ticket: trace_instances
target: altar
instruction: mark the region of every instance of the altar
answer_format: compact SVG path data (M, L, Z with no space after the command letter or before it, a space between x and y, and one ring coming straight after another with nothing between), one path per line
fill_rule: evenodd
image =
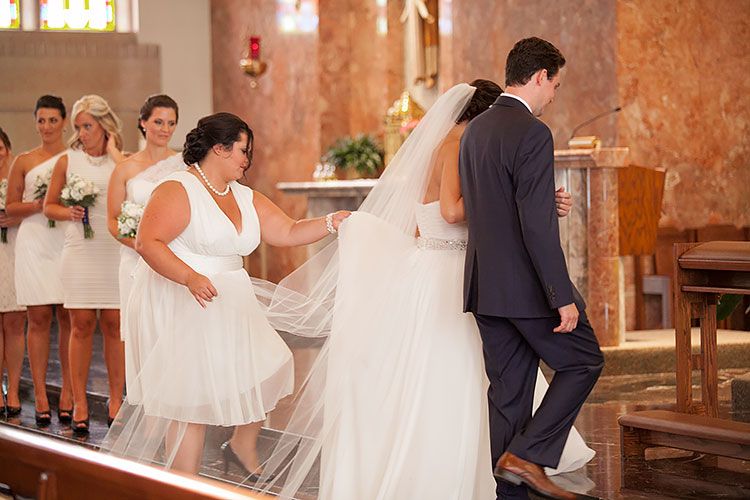
M561 244L566 257L570 277L586 300L588 317L602 346L616 346L623 342L625 327L625 282L623 256L653 253L664 183L664 170L630 165L628 147L555 151L555 178L557 187L563 186L572 194L574 206L569 215L560 219L560 232ZM307 217L318 217L339 209L356 209L377 181L372 179L308 182L279 182L277 188L287 194L308 196ZM315 253L331 239L310 246L310 252Z

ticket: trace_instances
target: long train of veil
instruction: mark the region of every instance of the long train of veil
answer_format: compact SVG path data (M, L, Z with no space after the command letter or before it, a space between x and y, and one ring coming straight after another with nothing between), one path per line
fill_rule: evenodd
M334 241L274 287L261 280L253 280L258 297L267 308L267 317L275 329L307 337L327 337L294 402L295 411L269 458L263 465L264 472L254 487L291 499L315 465L324 444L336 427L341 405L335 394L336 381L329 377L330 363L335 362L336 375L364 369L356 364L364 345L356 337L362 333L337 329L339 322L334 314L344 297L336 294L340 269L356 273L366 269L367 262L340 262L339 241ZM381 245L382 255L388 255L388 245L402 237L413 241L417 226L415 210L424 197L435 155L445 138L463 112L476 89L464 83L450 89L437 100L407 139L357 211L374 216L393 238L379 241L375 238L367 239L373 254L377 255ZM378 311L377 293L387 293L387 285L397 278L395 269L373 279L383 284L382 290L372 290L373 298L367 306L370 313L388 314L388 310ZM356 214L342 224L340 240L347 238L347 226L354 223ZM335 357L329 356L333 346Z

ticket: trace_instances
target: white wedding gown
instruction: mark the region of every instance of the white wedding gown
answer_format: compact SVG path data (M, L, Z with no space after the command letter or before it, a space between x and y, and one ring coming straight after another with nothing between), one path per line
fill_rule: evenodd
M382 500L438 498L448 500L495 499L495 486L490 455L487 392L488 383L484 371L481 341L474 317L462 312L462 284L467 230L464 224L449 225L440 215L439 202L417 206L416 215L421 238L410 237L371 213L357 212L342 224L339 239L339 271L332 329L329 344L327 383L325 393L325 427L332 430L323 434L320 500ZM547 470L552 474L579 469L595 455L572 428L557 470ZM540 403L548 384L539 371L533 409Z

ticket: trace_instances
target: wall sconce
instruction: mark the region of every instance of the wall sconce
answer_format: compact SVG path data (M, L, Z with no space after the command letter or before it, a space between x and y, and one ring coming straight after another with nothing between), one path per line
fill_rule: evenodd
M258 84L256 79L266 71L267 67L267 63L260 60L260 37L252 36L249 40L248 46L243 54L243 56L240 60L240 66L245 73L250 76L250 87L254 89L257 88Z

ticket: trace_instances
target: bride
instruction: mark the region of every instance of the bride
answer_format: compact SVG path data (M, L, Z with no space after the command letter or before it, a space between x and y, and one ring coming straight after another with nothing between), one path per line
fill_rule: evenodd
M277 328L305 335L329 335L298 399L296 411L264 468L259 487L287 498L313 483L317 457L320 453L319 500L373 500L437 498L462 500L494 498L495 483L491 470L486 380L479 332L472 316L462 313L462 281L467 230L465 224L458 172L459 141L468 121L489 107L502 90L485 79L453 87L436 102L405 143L360 208L341 226L339 239L281 282L268 303L269 317ZM595 455L573 428L555 474L580 468ZM548 385L539 371L534 404L538 406ZM568 194L558 192L558 212L568 213ZM302 309L307 315L299 320L290 317Z

